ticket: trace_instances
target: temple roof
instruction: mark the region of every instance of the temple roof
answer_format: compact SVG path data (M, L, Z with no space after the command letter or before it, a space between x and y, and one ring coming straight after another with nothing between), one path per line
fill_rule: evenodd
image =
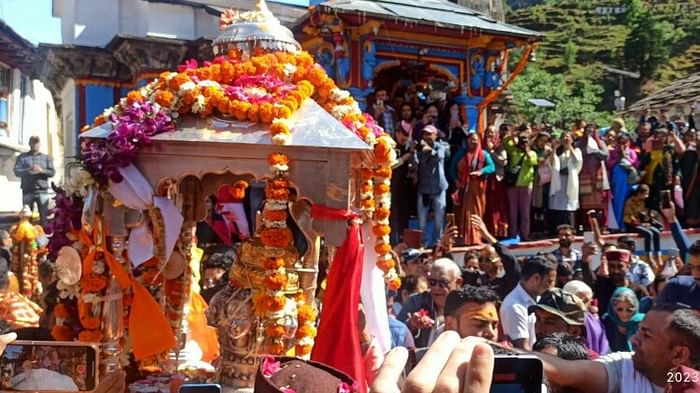
M0 60L12 67L20 69L25 73L30 73L34 67L36 59L36 47L30 42L22 37L0 18Z
M542 33L497 21L482 13L460 5L444 0L330 0L319 5L322 10L334 14L349 13L382 18L394 21L409 21L422 24L455 29L462 29L479 30L484 32L529 38L538 38L543 37Z
M210 14L219 17L225 10L230 9L244 11L255 9L256 4L256 0L146 0L150 2L176 4L199 8L203 9ZM302 17L307 13L307 8L303 6L298 6L279 3L270 0L267 5L272 12L280 21L284 26L291 26L296 21Z
M159 134L151 138L156 141L196 142L232 144L273 145L268 125L261 123L244 122L218 118L214 116L203 119L192 115L183 117L177 122L175 131ZM295 111L289 119L291 134L290 143L284 146L308 147L349 150L367 150L371 148L312 99L307 99L299 109ZM80 138L105 138L112 130L112 124L108 122L80 134Z
M679 106L689 105L700 102L700 74L696 74L682 79L677 80L666 87L659 90L636 102L628 107L623 113L628 114L642 112L647 106L653 110L667 109Z

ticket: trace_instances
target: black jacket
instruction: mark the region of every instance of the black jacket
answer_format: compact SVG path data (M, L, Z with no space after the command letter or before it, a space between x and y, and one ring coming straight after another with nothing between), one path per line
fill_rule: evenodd
M26 193L44 191L48 191L49 187L49 178L54 176L55 172L52 160L49 156L43 153L38 153L26 152L19 155L15 163L14 170L15 176L20 177L22 190ZM43 173L31 173L31 169L35 164L43 169Z

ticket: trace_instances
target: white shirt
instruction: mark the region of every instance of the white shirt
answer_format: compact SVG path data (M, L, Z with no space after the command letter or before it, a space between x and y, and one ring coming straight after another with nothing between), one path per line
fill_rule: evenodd
M59 391L76 392L79 390L77 386L71 378L56 372L46 369L32 369L24 372L13 377L10 383L13 389L24 391L40 391L44 390L53 391Z
M535 341L535 329L536 315L528 313L528 307L537 304L537 300L532 298L524 289L519 282L516 287L505 297L500 309L500 317L504 332L512 341L520 339L528 339L531 346Z
M651 383L649 379L637 371L634 367L632 359L632 353L628 352L616 352L596 359L596 361L603 363L607 373L608 379L608 388L607 393L664 393L664 386L657 386Z

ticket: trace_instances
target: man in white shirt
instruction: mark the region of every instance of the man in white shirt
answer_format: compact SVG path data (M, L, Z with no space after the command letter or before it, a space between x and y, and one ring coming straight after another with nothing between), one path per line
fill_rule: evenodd
M582 392L633 393L663 393L670 375L677 367L685 366L697 369L700 364L700 316L692 310L673 305L655 305L640 324L638 333L631 338L634 353L624 352L613 353L593 361L586 360L570 361L560 359L553 356L539 353L535 354L543 361L545 375L550 382L560 386L574 387ZM689 378L700 377L690 375Z
M536 315L528 313L528 307L536 305L540 295L555 285L556 281L556 265L551 261L541 256L536 256L526 260L522 268L520 283L506 296L500 309L500 318L504 334L508 337L515 348L530 350L532 345L535 341L535 327Z

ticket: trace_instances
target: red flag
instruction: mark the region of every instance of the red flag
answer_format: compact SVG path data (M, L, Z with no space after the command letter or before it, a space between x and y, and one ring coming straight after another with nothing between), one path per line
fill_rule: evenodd
M316 341L311 355L311 359L331 366L345 372L357 381L360 393L364 393L368 390L360 344L360 339L358 327L358 309L363 266L364 245L362 241L361 230L359 224L354 222L349 224L346 240L337 251L328 276L327 283ZM327 208L322 206L314 205L312 209L312 217L317 219L338 220L351 220L358 218L356 214L349 211Z

